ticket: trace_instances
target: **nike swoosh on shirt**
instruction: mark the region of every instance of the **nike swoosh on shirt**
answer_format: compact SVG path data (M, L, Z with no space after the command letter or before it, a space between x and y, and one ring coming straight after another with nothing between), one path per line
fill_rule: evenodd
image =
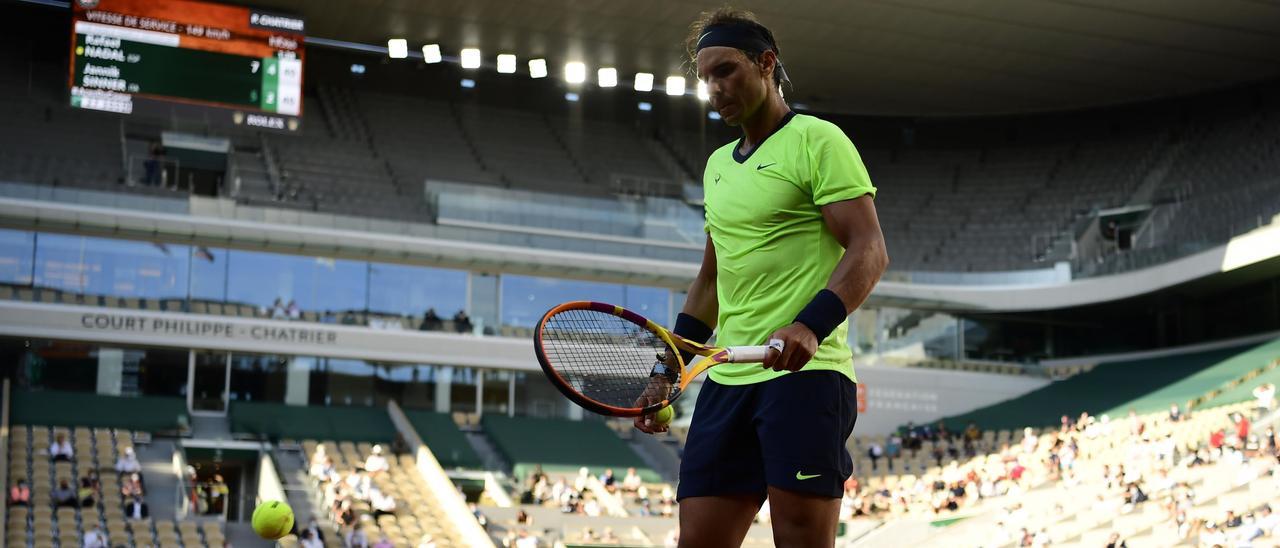
M774 163L764 164L758 164L757 169L758 170L762 170L776 164L776 162L772 162Z
M721 174L717 174L714 179L714 184L715 182L717 185L721 178Z
M822 474L804 475L801 471L797 471L796 475L796 479L801 481L818 477Z

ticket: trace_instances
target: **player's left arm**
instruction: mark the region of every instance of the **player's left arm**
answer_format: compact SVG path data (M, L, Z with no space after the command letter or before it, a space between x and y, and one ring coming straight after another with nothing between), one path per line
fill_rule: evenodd
M839 303L831 302L832 306L842 306L846 316L861 306L888 266L889 260L872 195L865 194L858 198L830 203L820 208L827 228L844 248L845 252L830 276L826 288L839 298ZM803 323L797 321L774 332L770 338L782 339L785 347L781 355L771 353L772 360L766 359L764 367L779 370L797 371L804 367L815 353L820 342L812 330Z

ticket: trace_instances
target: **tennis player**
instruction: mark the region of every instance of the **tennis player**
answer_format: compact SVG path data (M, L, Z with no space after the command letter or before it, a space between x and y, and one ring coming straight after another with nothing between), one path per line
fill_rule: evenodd
M749 13L726 8L704 14L692 27L688 47L699 79L707 84L711 105L728 125L742 128L742 138L715 151L708 160L704 176L707 242L702 263L673 331L703 343L718 325L717 345L760 345L775 337L785 343L783 352L771 352L764 364L725 364L713 367L698 396L680 470L680 546L701 548L740 546L762 502L769 499L775 545L782 547L828 547L834 544L843 485L853 468L845 443L856 422L856 382L847 335L847 316L862 303L889 264L873 201L876 191L854 146L837 125L789 110L781 89L787 81L773 34ZM673 375L669 363L656 363L647 394L664 395ZM636 428L649 433L665 430L649 416L636 418Z

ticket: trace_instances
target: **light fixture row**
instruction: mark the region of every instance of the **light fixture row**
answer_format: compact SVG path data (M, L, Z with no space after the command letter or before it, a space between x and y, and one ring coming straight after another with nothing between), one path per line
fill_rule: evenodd
M571 84L584 84L587 79L587 68L585 63L575 61L566 63L564 67L564 80ZM479 69L482 65L482 54L478 48L465 48L460 51L459 64L466 69ZM600 87L609 88L616 87L619 83L619 74L617 69L612 67L602 67L597 70L596 81ZM680 96L686 94L686 79L681 76L668 76L665 81L665 94L673 96ZM499 54L496 58L497 73L512 74L517 72L517 56L512 54ZM406 39L390 39L387 43L388 57L399 59L408 58L408 44ZM633 80L633 87L636 91L649 92L654 90L655 78L653 73L637 72ZM422 57L425 63L434 64L443 62L444 58L439 44L427 44L422 47ZM548 77L547 59L535 58L528 61L529 76L536 79ZM705 83L698 81L695 88L695 95L702 100L708 100L709 96Z

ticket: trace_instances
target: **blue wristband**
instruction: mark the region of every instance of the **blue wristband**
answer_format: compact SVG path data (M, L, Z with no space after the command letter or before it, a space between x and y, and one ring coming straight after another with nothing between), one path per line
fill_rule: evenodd
M825 288L817 293L814 297L796 317L794 321L802 324L809 328L815 335L820 345L848 316L844 303L833 291Z
M678 314L674 327L672 332L686 339L700 343L706 343L711 337L713 333L713 329L697 318L691 315L682 312ZM682 358L687 365L694 357L693 353L681 350L680 353Z

